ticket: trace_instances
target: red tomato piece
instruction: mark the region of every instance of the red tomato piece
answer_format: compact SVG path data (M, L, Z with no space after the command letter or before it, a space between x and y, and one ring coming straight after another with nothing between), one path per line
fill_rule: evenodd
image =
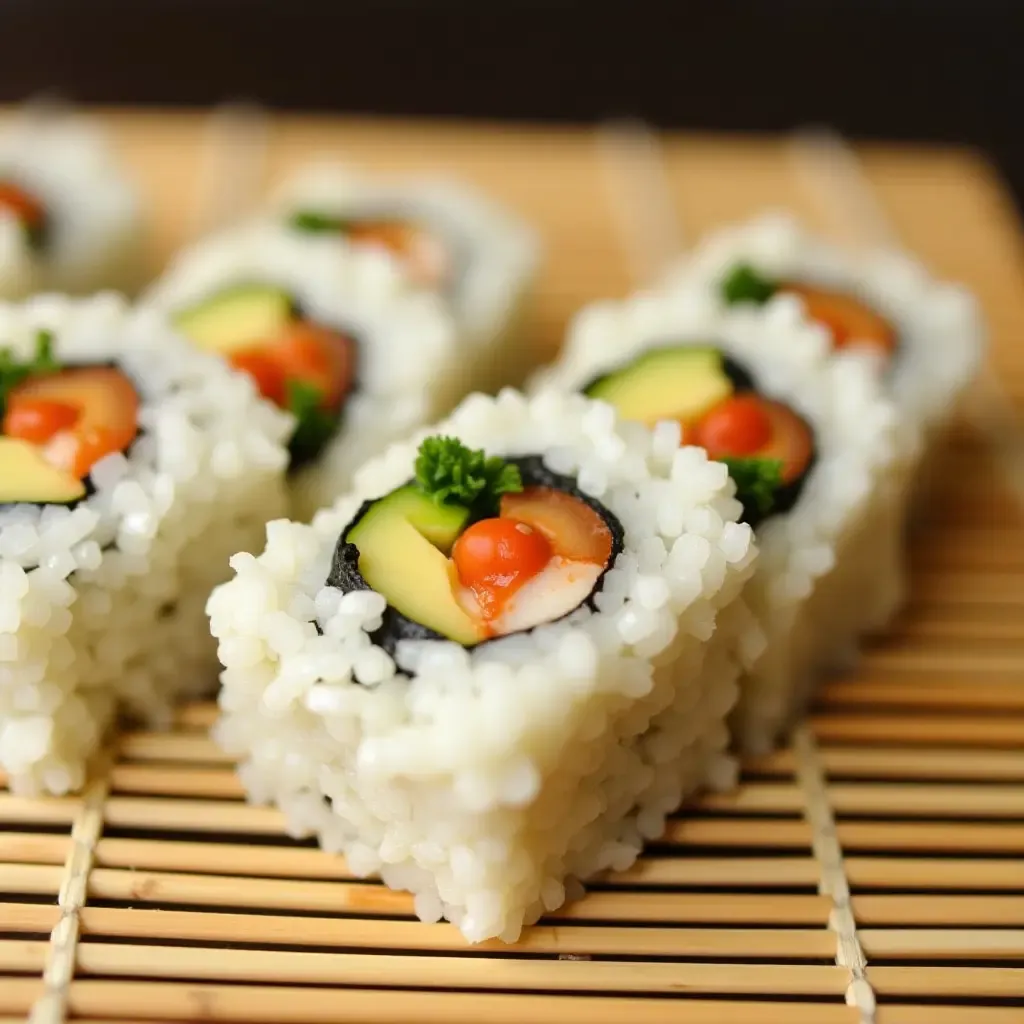
M890 356L897 348L897 337L892 327L885 319L856 297L843 293L796 283L788 283L783 286L785 291L800 297L810 318L828 329L832 337L833 347L837 349L856 344L871 346Z
M1 431L7 436L39 444L46 442L58 432L72 427L79 419L80 411L76 406L60 401L14 394L8 402Z
M750 394L741 394L730 397L711 410L693 429L693 443L705 448L711 458L753 455L770 442L772 434L772 422L761 397Z
M452 557L461 583L472 590L486 618L492 618L500 612L501 605L523 585L545 568L551 557L551 545L542 533L525 523L503 518L492 518L479 521L467 529L455 542Z
M304 321L300 321L289 325L283 333L268 346L266 353L279 367L284 378L300 381L315 387L322 392L322 407L326 409L337 408L351 387L355 371L355 355L353 341L342 333Z

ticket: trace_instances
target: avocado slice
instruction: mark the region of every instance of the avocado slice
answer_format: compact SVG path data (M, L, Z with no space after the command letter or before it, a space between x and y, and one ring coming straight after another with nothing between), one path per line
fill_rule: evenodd
M612 404L623 418L651 424L667 419L691 420L699 417L733 393L735 386L726 370L721 353L712 347L674 346L653 348L622 368L600 377L585 389L586 395Z
M452 505L439 505L410 485L395 491L369 506L347 533L346 541L359 549L358 570L369 587L384 596L391 607L410 620L463 645L474 645L484 637L484 630L459 605L453 593L451 567L445 552L449 551L469 517L468 509Z
M294 317L294 306L291 296L285 291L270 285L246 284L233 286L218 293L199 304L180 311L174 317L174 325L193 342L203 348L226 356L271 338Z
M73 475L47 462L38 447L30 442L15 438L0 437L0 504L26 503L37 504L67 504L81 499L86 493L86 484Z

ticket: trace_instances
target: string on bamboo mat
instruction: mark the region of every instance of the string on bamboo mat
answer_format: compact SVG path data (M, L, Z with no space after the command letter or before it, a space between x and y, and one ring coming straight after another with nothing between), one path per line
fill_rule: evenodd
M805 814L812 831L812 848L820 870L819 891L834 902L828 923L837 937L836 963L850 970L852 978L846 993L846 1002L857 1009L863 1024L874 1024L876 1008L875 994L866 976L867 961L858 937L841 847L828 794L825 770L813 735L808 725L800 725L791 737L796 757L796 777L804 798Z
M69 850L58 895L59 919L52 931L43 975L44 993L32 1008L28 1024L62 1024L66 1020L68 993L74 973L80 929L80 914L87 901L90 872L94 863L96 847L103 829L105 802L110 788L110 771L113 761L112 753L108 749L92 765L90 780L83 791L81 806L72 824Z

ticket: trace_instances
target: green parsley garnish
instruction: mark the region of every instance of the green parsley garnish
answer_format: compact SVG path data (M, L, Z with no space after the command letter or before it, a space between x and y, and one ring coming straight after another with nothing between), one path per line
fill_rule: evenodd
M746 509L755 510L761 519L770 511L774 503L776 491L782 486L782 460L754 457L725 457L720 460L727 466L730 476L736 484L736 497Z
M451 503L471 508L480 515L496 512L501 494L518 492L524 489L519 468L497 456L487 457L483 450L471 450L455 437L433 436L422 441L415 464L415 474L418 487L438 504Z
M767 302L777 290L778 284L761 274L748 264L741 263L734 266L721 284L722 296L729 305L745 302L760 304Z
M7 348L0 348L0 418L4 415L8 394L28 378L57 372L60 368L53 354L53 335L51 331L41 329L37 332L35 352L31 358L22 362Z
M291 215L288 222L290 227L294 230L309 234L342 233L348 230L349 222L344 218L330 215L311 210L300 210Z
M297 418L297 426L288 445L293 465L301 464L317 457L338 426L338 416L336 412L324 409L322 405L323 392L315 386L297 379L287 379L286 384L286 408Z

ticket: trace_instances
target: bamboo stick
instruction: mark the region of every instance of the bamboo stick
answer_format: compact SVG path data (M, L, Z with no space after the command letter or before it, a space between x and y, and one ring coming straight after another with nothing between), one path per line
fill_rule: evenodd
M919 570L912 576L912 591L913 603L916 608L937 606L946 607L985 607L993 605L1003 605L1017 607L1024 605L1024 590L1021 586L1020 573L994 570L946 572L935 570Z
M998 999L1024 999L1024 971L1018 968L966 967L937 967L919 966L909 967L869 966L867 973L872 985L880 996L922 996L926 997L949 996L960 998L971 997Z
M208 981L367 986L387 988L537 990L572 992L626 992L841 996L847 979L846 969L832 965L688 964L683 963L479 958L469 965L463 957L263 951L259 950L218 950L215 957L207 949L83 942L79 948L78 976L99 975Z
M167 766L128 764L118 764L110 772L111 790L116 793L145 794L230 799L243 799L245 794L239 779L232 768L218 768L196 767L186 763L180 763Z
M509 995L482 993L434 993L347 989L341 997L337 990L263 986L187 985L82 980L73 984L69 1001L74 1014L85 1017L103 1015L151 1021L173 1017L183 1020L237 1021L246 1024L409 1024L454 1024L459 1021L519 1024L619 1024L625 1019L637 1024L676 1024L685 1009L687 1024L721 1024L723 1003L715 1000L662 1000L579 996L572 999L538 995ZM856 1018L840 1003L816 1004L750 1001L743 1004L744 1022L754 1024L853 1024Z
M0 825L8 823L70 825L81 805L80 800L72 797L53 797L30 799L0 792Z
M0 1013L11 1014L27 1014L42 991L43 987L41 979L11 978L5 978L0 985Z
M45 966L49 945L46 941L0 940L0 971L14 973L41 973Z
M70 838L66 836L0 831L0 862L21 862L41 864L56 864L63 865L66 859Z
M708 858L642 858L624 872L611 875L607 880L614 884L695 886L757 886L768 888L817 885L819 875L818 865L813 857L733 858Z
M907 778L922 779L954 779L966 781L1024 781L1024 753L1013 751L992 751L972 750L964 752L965 756L958 756L947 749L906 749L898 747L854 747L835 747L822 749L821 757L831 779L835 780L845 776L852 776L894 780Z
M854 887L903 889L1012 890L1024 891L1024 863L1019 860L927 858L848 857L844 860L849 883Z
M848 854L853 850L878 849L894 851L920 851L995 853L1024 853L1024 825L1002 823L958 822L955 827L942 823L904 821L860 822L838 822L837 831L841 843Z
M238 832L280 835L285 831L284 816L275 808L237 803L174 799L155 799L115 796L107 799L105 815L108 825L159 830L217 832Z
M630 892L624 893L590 890L584 899L574 901L547 915L544 921L630 921L638 923L667 923L738 925L761 923L777 926L826 925L831 905L828 898L817 894L727 893L698 893Z
M0 865L0 889L6 893L56 895L60 888L64 872L63 866L51 866L15 863Z
M819 741L850 743L861 742L883 744L899 743L911 746L950 744L958 747L1007 748L1018 751L1024 747L1024 717L958 714L954 717L931 716L918 713L905 717L883 717L875 715L847 713L814 714L810 720Z
M889 817L893 816L918 817L946 816L972 818L1018 818L1024 808L1024 786L1009 785L996 787L970 783L954 784L918 783L854 783L838 782L829 784L830 800L835 812L849 814L873 814Z
M802 794L794 782L777 783L773 782L751 782L733 791L722 793L709 793L698 799L695 806L699 808L736 812L801 813L804 806Z
M123 733L120 739L120 754L122 759L145 761L158 761L217 764L233 764L235 759L220 749L206 733L180 732L161 733L142 731Z
M306 917L297 918L279 915L91 907L82 910L83 937L104 936L147 940L172 939L203 942L255 943L392 950L463 951L480 954L510 952L509 947L495 940L469 947L458 931L450 925L405 921L352 918ZM637 928L597 925L543 925L525 930L515 953L545 953L587 955L620 955L627 950L634 956L704 957L722 959L762 957L775 960L820 958L831 961L835 951L833 936L824 929L780 928Z
M216 720L218 712L216 703L209 701L201 701L186 704L178 708L175 714L175 724L181 728L204 730L208 729Z
M59 918L59 908L52 904L43 904L0 902L0 930L15 933L49 933Z
M998 896L964 895L933 895L854 895L852 901L857 919L863 927L895 926L910 927L978 927L1005 926L1024 928L1024 896L1002 894Z
M940 679L947 677L954 680L982 676L993 676L1019 681L1024 671L1024 651L1015 650L1012 644L1005 645L1005 649L993 649L992 645L984 651L964 652L955 648L915 647L905 644L899 647L869 650L863 658L863 669L866 674L880 672L933 674Z
M1018 682L991 682L979 681L965 686L963 679L947 680L923 679L916 681L878 679L873 672L871 678L841 679L830 683L821 690L817 698L819 704L856 707L867 706L880 710L889 707L910 706L925 709L968 709L1024 712L1024 689ZM1018 753L1018 761L1024 766L1024 751ZM1024 632L1024 616L1019 624Z
M1015 1007L959 1006L943 1007L931 1003L921 1006L906 1005L881 1007L875 1019L875 1024L1020 1024L1020 1009Z
M988 960L1001 959L1024 960L1024 929L873 929L861 929L860 936L870 962L886 958L895 958L913 960L954 959L979 959Z
M760 847L811 850L811 831L805 820L762 820L757 822L756 831L752 830L750 820L703 818L694 816L670 819L661 841L681 845L720 846L729 848Z

